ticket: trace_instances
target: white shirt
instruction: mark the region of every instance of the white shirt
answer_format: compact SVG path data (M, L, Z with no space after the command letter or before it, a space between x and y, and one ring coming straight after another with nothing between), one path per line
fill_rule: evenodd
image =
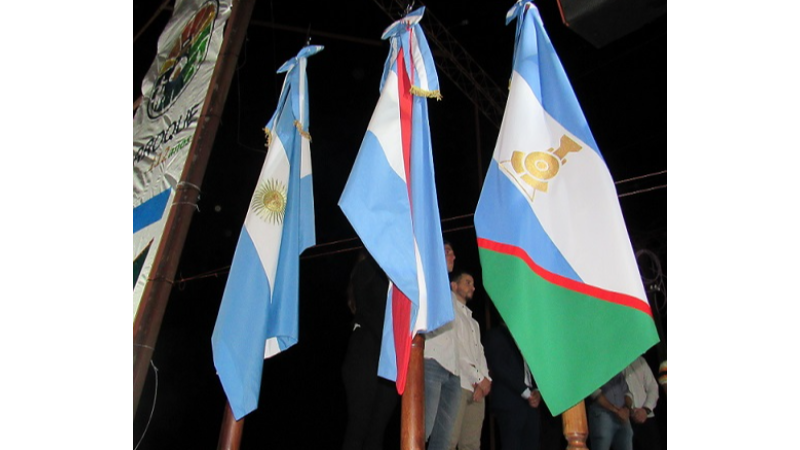
M460 374L457 362L458 360L458 349L455 343L455 320L425 334L425 340L424 359L435 359L444 369L455 375ZM453 300L455 304L459 302ZM456 305L454 304L454 310Z
M648 415L649 418L655 417L651 410L655 409L659 395L659 388L651 369L644 358L640 356L624 369L624 374L632 399L632 405L636 408L649 408L651 412Z
M480 336L480 329L478 323L473 319L471 310L457 299L456 294L452 293L453 304L455 316L455 336L459 359L459 369L462 389L474 392L474 385L480 382L485 378L491 379L488 375L488 369Z

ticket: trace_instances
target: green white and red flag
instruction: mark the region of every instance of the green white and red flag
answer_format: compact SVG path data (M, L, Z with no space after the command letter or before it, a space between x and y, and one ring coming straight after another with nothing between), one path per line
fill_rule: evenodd
M559 414L584 399L659 340L620 207L612 177L594 139L567 76L544 29L540 15L534 4L519 2L509 11L507 22L518 19L510 93L501 129L475 214L475 223L485 288L509 328L530 367L544 400L553 414Z

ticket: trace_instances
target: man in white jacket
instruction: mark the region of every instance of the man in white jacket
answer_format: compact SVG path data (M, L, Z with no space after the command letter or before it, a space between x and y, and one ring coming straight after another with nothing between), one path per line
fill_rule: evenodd
M461 397L450 443L449 450L479 450L481 441L481 430L485 415L485 398L491 389L491 381L481 340L479 324L472 317L472 312L467 306L467 302L472 299L475 290L473 277L465 271L456 271L451 274L450 280L455 316L455 332L461 388Z
M660 434L658 424L655 420L655 416L653 411L656 407L659 396L659 387L651 369L645 359L641 356L635 360L623 371L632 401L630 412L630 419L633 430L633 450L660 450Z

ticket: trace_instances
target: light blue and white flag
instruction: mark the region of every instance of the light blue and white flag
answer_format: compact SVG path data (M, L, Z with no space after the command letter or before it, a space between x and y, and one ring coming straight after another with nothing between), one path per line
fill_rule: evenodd
M398 392L404 391L411 341L417 332L431 331L454 319L449 289L435 184L426 97L440 98L438 80L430 50L419 22L425 9L420 8L388 27L382 37L390 41L391 49L385 64L379 100L339 203L341 208L367 249L391 280L385 318L379 372L379 376L396 381Z
M268 152L240 235L212 337L214 363L236 420L256 409L261 385L263 360L289 348L298 341L298 326L299 256L307 248L315 244L315 234L306 74L307 58L322 50L323 46L306 46L296 56L285 63L278 71L287 73L276 111L265 128L268 138Z
M547 34L538 11L532 3L519 1L507 14L507 23L517 20L513 70L505 114L474 217L484 285L530 367L544 400L553 414L559 414L583 400L659 340L623 218L613 180L566 74Z

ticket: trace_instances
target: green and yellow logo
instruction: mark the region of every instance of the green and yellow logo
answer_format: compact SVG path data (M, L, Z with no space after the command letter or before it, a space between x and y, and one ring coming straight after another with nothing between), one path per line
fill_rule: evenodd
M217 0L210 0L203 5L188 22L180 33L172 43L167 59L162 65L152 91L148 97L147 113L150 118L156 118L164 114L177 100L185 90L207 56L208 49L219 7Z

